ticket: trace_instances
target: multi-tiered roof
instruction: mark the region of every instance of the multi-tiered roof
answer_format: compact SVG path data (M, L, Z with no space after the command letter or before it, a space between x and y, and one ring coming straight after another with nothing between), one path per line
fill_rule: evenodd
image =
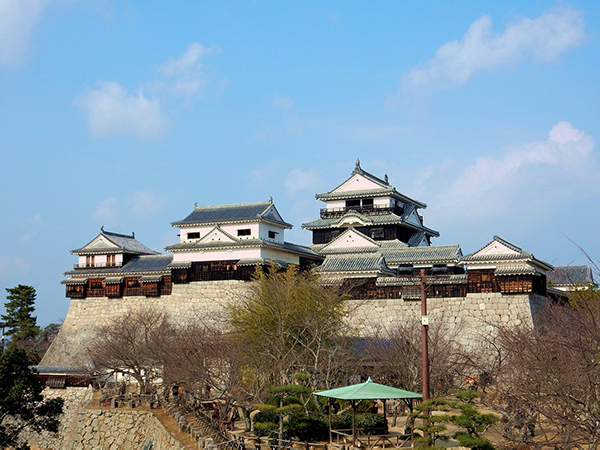
M410 246L430 245L431 238L440 236L438 232L423 225L423 219L417 210L426 208L426 204L399 193L389 182L386 174L383 180L362 169L358 160L350 177L331 191L316 195L317 199L326 203L326 207L321 210L319 219L302 225L305 229L313 231L313 244L324 244L331 241L346 229L353 227L363 234L375 240L398 240Z

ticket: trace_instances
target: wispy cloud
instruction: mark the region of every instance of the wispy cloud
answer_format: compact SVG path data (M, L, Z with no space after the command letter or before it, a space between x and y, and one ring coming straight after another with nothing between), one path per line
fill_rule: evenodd
M0 256L0 279L11 276L16 275L23 275L29 272L30 266L27 262L20 257L16 256Z
M109 198L104 200L97 206L92 215L92 220L103 225L109 226L113 226L118 224L119 220L119 200L116 198Z
M147 190L145 191L139 191L128 194L126 201L129 213L132 216L142 218L147 218L158 215L164 211L168 203L168 197L164 194L157 193L152 190Z
M95 88L90 89L75 100L74 104L84 110L87 115L88 125L91 131L96 135L127 134L148 138L159 136L168 131L168 120L163 106L169 98L190 98L194 95L205 90L208 78L204 73L204 67L200 61L208 55L218 53L218 46L207 48L199 43L191 43L181 56L163 63L158 67L158 71L164 76L163 80L140 85L132 95L118 81L98 81Z
M432 59L414 68L401 79L401 93L408 93L423 90L451 88L467 82L475 73L515 64L528 59L541 62L555 61L565 52L583 44L586 37L583 14L568 5L564 4L549 9L536 18L522 18L507 25L503 33L493 33L491 17L485 15L473 22L461 39L448 42L439 48Z
M90 90L74 102L87 113L89 126L92 132L97 135L104 135L125 133L147 138L158 136L164 132L167 126L167 121L162 113L159 99L155 97L148 99L140 88L135 95L129 94L120 84L114 81L108 82L98 82L95 89Z
M29 54L33 29L49 3L48 0L0 0L0 64L6 66L17 66L23 62Z
M304 123L296 113L294 102L291 98L283 96L277 93L273 98L271 105L274 109L280 113L277 121L269 122L262 122L259 129L254 135L252 140L257 141L264 141L275 140L283 136L296 135L302 134L304 127Z
M550 130L547 140L533 142L501 149L498 155L483 155L466 166L450 159L422 170L414 181L413 190L418 198L424 198L432 206L428 214L433 223L467 222L472 223L511 217L527 218L533 214L540 215L554 211L570 200L600 195L600 168L593 138L582 131L575 129L569 122L561 121Z
M21 225L21 229L23 233L21 236L21 241L28 242L40 236L41 229L45 227L45 222L39 213L32 216L24 220Z
M159 71L167 77L168 81L156 85L171 91L177 95L190 96L204 90L208 80L202 62L203 59L210 55L220 53L219 46L205 47L201 43L195 42L188 46L185 52L179 57L166 62L159 66Z
M160 214L165 210L168 204L168 198L165 194L157 193L152 190L138 191L129 193L123 201L113 197L105 199L97 206L92 215L92 220L97 223L108 226L116 226L123 222L124 218L145 219L150 218Z
M301 170L296 168L291 171L287 175L284 183L286 190L289 195L294 195L300 192L308 191L311 192L315 192L319 190L323 183L321 175L315 169Z

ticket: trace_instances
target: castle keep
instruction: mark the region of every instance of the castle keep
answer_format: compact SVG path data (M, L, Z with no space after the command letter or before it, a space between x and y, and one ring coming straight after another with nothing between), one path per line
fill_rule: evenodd
M417 317L419 308L419 275L424 268L429 285L430 316L442 318L451 326L461 326L463 343L469 345L493 322L508 324L531 323L535 306L544 302L547 295L546 277L552 266L497 236L473 254L464 256L459 245L434 246L431 241L440 233L425 226L421 212L427 205L403 195L390 185L387 175L382 179L363 170L358 160L350 177L329 192L315 195L325 204L316 220L302 224L303 228L312 232L312 245L304 246L286 242L283 234L293 226L284 221L272 201L218 206L196 206L188 216L171 224L179 229L180 242L166 248L168 254L161 254L144 246L135 237L101 230L100 234L82 247L72 250L79 260L63 282L71 302L69 312L57 338L42 361L42 365L65 366L85 363L85 340L91 338L94 326L131 309L146 307L159 309L180 320L220 320L227 304L244 295L256 266L296 264L303 268L315 265L323 282L348 286L358 307L354 325L365 334Z

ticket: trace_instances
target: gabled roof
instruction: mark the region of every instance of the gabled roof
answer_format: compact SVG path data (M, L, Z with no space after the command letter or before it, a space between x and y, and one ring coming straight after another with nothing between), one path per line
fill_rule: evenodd
M242 222L269 222L287 228L292 229L292 225L284 221L271 200L264 202L212 206L195 206L194 210L185 218L176 222L172 222L172 226L178 227L196 225L203 225Z
M519 266L514 263L518 261L532 264L539 270L545 272L553 268L550 264L538 259L532 254L524 251L520 248L498 236L494 236L493 240L475 252L461 258L461 262L475 264L504 263L508 263L512 264L516 271L521 271L525 269L521 267L517 270Z
M314 251L327 257L326 261L333 255L345 255L345 257L362 258L367 257L375 252L382 255L389 267L395 267L400 264L458 264L462 256L462 251L459 245L431 246L412 247L399 240L374 240L353 228L350 228L326 245L316 245L310 246ZM350 235L359 245L355 247L343 247L338 244L347 240Z
M331 255L326 258L322 265L317 268L318 272L322 274L338 274L342 273L347 276L358 275L370 275L374 276L385 275L392 276L396 273L387 266L385 259L380 252L373 252L373 253L357 255L348 254L338 255Z
M427 208L426 204L415 200L400 193L393 187L389 183L387 175L382 179L362 169L360 165L360 161L357 159L355 168L348 179L345 180L331 191L314 196L319 200L326 201L366 197L378 197L391 196L409 204L413 204L420 208ZM364 181L361 184L367 186L362 189L354 189L348 190L343 188L353 179L356 181Z
M549 280L553 285L560 286L571 286L579 284L596 284L593 277L593 270L588 266L563 266L559 267L555 267L554 270L549 271L547 275Z
M319 250L319 253L324 254L355 252L359 251L367 251L371 252L380 250L377 242L364 234L359 232L354 227L350 227ZM352 242L352 246L345 246L348 242Z
M150 255L159 254L159 253L145 246L135 239L135 235L126 235L105 231L102 227L99 235L83 247L77 249L71 250L71 253L81 255L90 254L125 253L129 254Z
M135 256L129 261L121 267L108 267L100 269L94 268L77 269L65 272L65 275L75 277L64 281L63 284L78 284L77 280L98 277L98 278L146 274L150 273L157 274L168 274L170 271L170 265L172 261L173 255L153 254L155 255L143 255Z

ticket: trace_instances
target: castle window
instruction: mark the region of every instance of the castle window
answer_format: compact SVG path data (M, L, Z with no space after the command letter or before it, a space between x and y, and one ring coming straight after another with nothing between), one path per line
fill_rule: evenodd
M272 231L268 231L268 237L271 239L276 239L276 237L278 233L279 232Z
M199 239L200 237L200 233L198 232L190 232L188 233L187 234L187 239Z
M360 207L360 200L346 200L346 208L355 207Z
M362 206L365 207L372 207L373 205L373 199L362 199Z
M250 236L251 234L251 230L249 229L238 229L237 231L237 235L240 236Z
M371 237L374 239L382 239L385 237L384 230L381 226L380 228L373 228L371 231Z

